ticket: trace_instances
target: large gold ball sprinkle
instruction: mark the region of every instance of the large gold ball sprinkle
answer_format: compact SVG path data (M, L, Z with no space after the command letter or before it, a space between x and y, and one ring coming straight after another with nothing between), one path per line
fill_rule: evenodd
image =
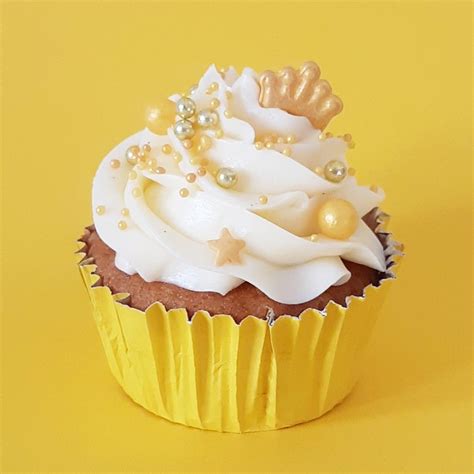
M146 127L155 134L161 135L165 135L168 129L171 125L173 123L176 111L176 106L171 100L166 99L158 103L147 108L146 113Z
M191 117L195 114L196 110L196 106L195 102L191 99L187 97L181 97L176 104L176 111L178 115L184 119L190 118Z
M356 211L350 202L342 199L332 199L325 202L319 209L317 213L317 222L320 232L328 237L340 240L344 240L348 238L354 233L358 226L359 219Z
M174 132L177 138L181 140L189 139L193 137L195 133L192 122L188 120L180 120L174 124Z
M219 117L217 113L213 110L209 109L202 109L197 115L197 122L200 127L205 128L211 128L216 126L219 122Z
M136 164L140 154L140 147L136 145L134 145L129 147L126 151L125 156L129 164L134 165Z
M326 179L334 183L338 183L342 181L346 177L347 171L346 167L342 161L336 160L331 160L325 165L324 170L324 174Z
M221 168L217 170L216 176L216 180L217 184L223 188L228 189L233 187L237 184L238 178L237 173L233 169L229 168Z

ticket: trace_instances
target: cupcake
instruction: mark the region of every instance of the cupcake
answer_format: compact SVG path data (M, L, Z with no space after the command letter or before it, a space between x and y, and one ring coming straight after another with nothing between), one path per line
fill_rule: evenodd
M351 135L336 136L324 131L332 118L342 110L342 105L315 63L309 62L298 68L258 74L248 67L240 74L233 68L219 69L211 65L197 84L182 95L173 95L147 110L145 128L122 141L102 160L93 182L93 225L87 228L79 242L79 268L92 303L94 317L112 373L131 399L159 416L178 423L209 430L241 432L277 429L317 418L343 400L353 387L363 364L363 353L387 289L395 277L394 268L402 249L384 229L388 216L379 209L385 193L379 188L360 185L345 158L353 143Z

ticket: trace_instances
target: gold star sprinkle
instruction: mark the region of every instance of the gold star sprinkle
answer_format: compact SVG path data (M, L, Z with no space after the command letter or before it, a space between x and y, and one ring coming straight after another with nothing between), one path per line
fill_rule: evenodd
M246 246L244 240L234 239L227 228L223 228L220 235L220 239L207 241L209 248L216 251L215 266L221 266L225 264L241 264L239 252Z

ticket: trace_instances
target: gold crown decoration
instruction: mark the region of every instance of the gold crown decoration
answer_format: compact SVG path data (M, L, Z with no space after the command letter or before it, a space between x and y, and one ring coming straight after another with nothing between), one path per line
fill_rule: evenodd
M262 106L268 108L278 108L294 115L307 117L316 129L323 130L328 124L332 118L342 111L343 104L340 98L332 94L331 85L325 80L320 79L320 68L315 62L306 62L297 70L287 66L276 73L272 71L265 71L260 75L259 82L261 87L259 101Z

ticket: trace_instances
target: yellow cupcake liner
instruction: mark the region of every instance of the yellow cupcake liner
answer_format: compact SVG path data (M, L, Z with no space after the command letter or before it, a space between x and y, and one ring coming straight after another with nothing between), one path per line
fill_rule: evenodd
M274 321L248 316L238 325L230 315L210 315L205 310L196 312L190 320L185 309L166 309L159 301L143 312L126 305L127 294L112 294L109 288L102 286L94 264L80 251L85 245L79 241L79 267L92 304L94 317L112 373L127 394L136 402L155 414L174 422L201 429L238 433L279 429L315 419L330 410L347 396L355 384L362 367L364 352L387 290L395 277L394 268L400 256L393 241L388 247L390 271L377 287L368 285L362 297L348 297L344 306L330 302L323 312L308 308L298 316L280 316Z

